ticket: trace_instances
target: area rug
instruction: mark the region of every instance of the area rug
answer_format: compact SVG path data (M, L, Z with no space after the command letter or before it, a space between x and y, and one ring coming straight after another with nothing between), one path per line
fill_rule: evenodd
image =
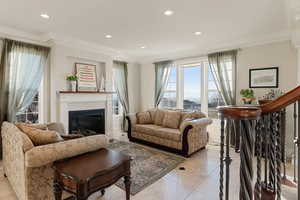
M131 195L134 195L141 191L148 186L155 182L162 177L175 168L186 159L179 156L165 152L164 152L140 145L121 141L116 141L116 140L109 144L108 148L115 151L131 156L133 160L131 162ZM122 178L115 184L119 187L125 190L125 186Z

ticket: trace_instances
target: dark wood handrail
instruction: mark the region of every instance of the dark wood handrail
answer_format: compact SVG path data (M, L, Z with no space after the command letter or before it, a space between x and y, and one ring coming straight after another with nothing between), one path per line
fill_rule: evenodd
M300 101L300 84L299 86L290 91L274 100L261 106L262 113L263 115L275 112L277 112L298 101L299 99Z
M241 119L254 119L258 118L261 114L261 109L258 107L248 107L230 106L219 106L217 109L220 114L227 117L238 120Z

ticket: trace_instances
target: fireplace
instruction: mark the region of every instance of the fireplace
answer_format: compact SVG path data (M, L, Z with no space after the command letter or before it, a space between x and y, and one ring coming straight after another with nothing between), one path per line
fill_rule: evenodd
M94 110L87 110L73 111L69 111L69 133L78 133L82 134L86 136L101 134L105 134L105 109L96 109Z

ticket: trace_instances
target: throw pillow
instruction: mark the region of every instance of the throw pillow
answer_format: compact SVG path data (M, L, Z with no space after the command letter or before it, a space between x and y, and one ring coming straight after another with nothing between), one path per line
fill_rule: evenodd
M62 136L61 138L60 134L55 131L44 130L37 128L35 128L31 125L23 123L16 123L16 126L30 138L32 142L35 146L44 145L58 142L63 141Z
M154 124L160 126L163 124L164 114L165 116L165 111L161 110L162 109L157 109L155 115L155 117Z
M152 122L151 116L149 112L139 112L138 114L137 112L137 117L139 125L140 124L151 124Z
M15 124L19 129L19 126L26 126L34 128L43 130L47 130L48 128L46 124L31 124L20 122L16 122Z
M164 117L163 122L163 126L166 127L176 129L178 128L180 124L181 114L179 111L166 111Z
M157 109L153 108L155 109L150 109L149 111L151 118L153 125L155 121L155 116Z

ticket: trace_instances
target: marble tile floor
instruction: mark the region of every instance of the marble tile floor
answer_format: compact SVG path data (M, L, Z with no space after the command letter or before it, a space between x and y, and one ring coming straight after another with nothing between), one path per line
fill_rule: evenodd
M131 197L132 200L218 200L219 182L219 146L208 146L206 149L201 151L189 158L165 176L139 193ZM233 159L231 166L230 199L233 200L237 200L239 191L239 154L232 152L231 155ZM125 192L116 186L112 186L106 190L106 194L102 197L97 193L91 196L88 200L118 200L125 199ZM3 200L18 200L17 199L6 178L4 178L2 171L2 165L0 161L0 199ZM297 199L295 191L292 191L288 194L283 194L283 199L290 200ZM184 171L178 169L181 167L185 167Z

